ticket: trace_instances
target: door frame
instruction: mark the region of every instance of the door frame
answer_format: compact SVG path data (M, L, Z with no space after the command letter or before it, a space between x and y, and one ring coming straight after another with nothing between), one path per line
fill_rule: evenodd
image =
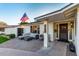
M60 26L61 25L65 24L67 27L66 31L67 29L67 42L68 40L68 23L60 23L59 26L59 41L60 39L60 32L61 34L60 29L61 29Z
M60 32L59 25L62 24L68 24L68 42L69 40L69 30L70 26L69 28L70 23L69 25L70 21L66 22L62 22L64 21L60 22L56 22L57 25L58 23L58 37L56 37L54 38L58 40L59 38Z
M59 33L60 30L59 27L59 24L63 24L67 23L68 25L68 41L71 41L70 36L70 22L73 21L74 21L74 25L73 34L75 37L75 20L71 20L67 21L56 21L54 22L54 26L57 25L58 25L58 37L55 36L54 39L58 40L59 38L60 31ZM74 39L73 35L72 38L73 39ZM54 35L55 35L55 34L54 33Z

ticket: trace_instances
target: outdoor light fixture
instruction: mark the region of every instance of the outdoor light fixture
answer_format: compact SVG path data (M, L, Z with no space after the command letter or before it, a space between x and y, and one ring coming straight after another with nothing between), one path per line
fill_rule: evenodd
M74 26L74 22L71 22L70 24L72 29Z

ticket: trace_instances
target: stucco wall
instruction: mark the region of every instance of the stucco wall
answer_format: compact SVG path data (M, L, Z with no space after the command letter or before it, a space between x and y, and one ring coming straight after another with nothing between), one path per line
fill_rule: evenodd
M17 37L17 27L12 27L14 28L10 27L12 28L5 28L5 34L15 34Z

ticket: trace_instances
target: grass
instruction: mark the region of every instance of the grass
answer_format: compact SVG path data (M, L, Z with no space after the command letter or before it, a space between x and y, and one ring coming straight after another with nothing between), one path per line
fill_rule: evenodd
M15 38L15 34L11 34L7 35L1 34L0 37L0 44L5 42L13 38Z
M0 35L0 44L9 40L9 37L4 35Z

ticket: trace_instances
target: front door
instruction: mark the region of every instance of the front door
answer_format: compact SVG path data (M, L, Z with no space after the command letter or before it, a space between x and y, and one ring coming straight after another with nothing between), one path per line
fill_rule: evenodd
M60 30L59 39L61 41L68 41L68 24L67 23L65 24L60 24L60 28L59 26Z

